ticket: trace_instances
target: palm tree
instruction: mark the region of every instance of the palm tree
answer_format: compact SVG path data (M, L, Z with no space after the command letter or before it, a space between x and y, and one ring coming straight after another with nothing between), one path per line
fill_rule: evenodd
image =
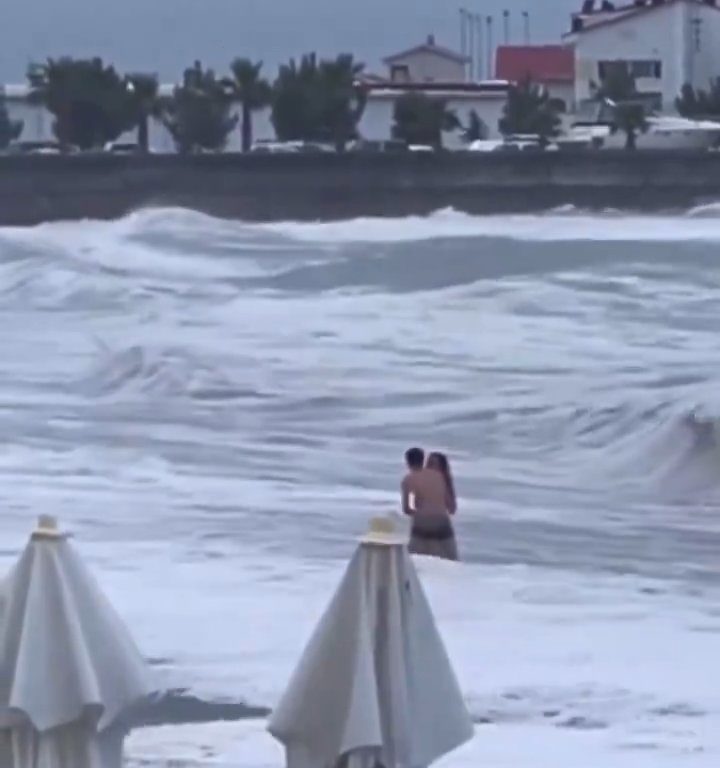
M44 64L31 64L28 71L28 79L31 89L30 98L33 103L42 104L54 117L53 132L63 147L76 146L84 150L102 147L135 125L131 101L126 82L112 66L105 65L100 58L86 59L65 58L49 59Z
M318 72L320 90L323 104L322 119L327 139L331 141L339 152L344 151L347 142L357 137L357 127L366 107L367 99L367 90L357 82L364 68L364 64L357 62L351 54L340 54L333 60L322 60Z
M253 111L260 109L270 104L272 93L271 85L260 76L263 64L259 62L255 63L247 59L238 58L233 61L231 65L232 78L228 81L233 93L234 98L241 103L242 109L241 131L242 135L242 151L247 152L251 149L253 137L252 119Z
M613 130L622 131L626 134L626 142L625 147L628 151L636 149L638 133L646 131L648 126L644 107L639 98L634 79L624 65L608 67L596 97L601 100L611 108L613 116Z
M696 90L689 84L683 85L680 96L676 99L675 106L680 115L691 118L703 117L714 118L720 116L720 78L715 78L710 81L710 90L700 89Z
M557 110L557 106L545 88L534 84L529 78L524 81L510 87L502 118L499 122L499 130L505 136L516 134L530 134L537 135L540 139L541 144L547 144L549 139L558 135L561 121Z
M413 144L433 146L437 151L442 148L442 132L452 131L461 127L458 119L455 113L447 108L446 102L439 98L433 98L418 92L410 92L399 97L395 103L394 112L393 137L403 141L409 145Z
M221 151L225 146L229 135L236 127L238 120L236 115L231 114L232 106L232 95L223 80L218 80L211 69L204 69L200 62L196 63L185 71L182 84L176 87L172 97L163 101L162 111L164 124L170 133L179 152L185 154L201 151Z
M143 73L128 74L125 79L137 126L137 139L140 150L146 154L149 150L149 121L151 117L159 117L161 113L158 94L159 89L157 76Z
M272 120L276 134L281 141L301 140L306 141L332 142L339 151L343 150L347 142L357 137L357 127L366 106L366 90L357 80L364 66L355 61L351 54L342 54L331 60L321 60L314 53L304 55L299 63L294 60L280 67L279 73L273 87Z

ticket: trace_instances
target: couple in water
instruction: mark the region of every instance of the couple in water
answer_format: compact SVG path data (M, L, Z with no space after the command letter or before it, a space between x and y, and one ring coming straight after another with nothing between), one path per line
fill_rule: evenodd
M451 518L457 511L457 502L452 475L447 457L443 453L435 452L429 454L426 462L424 450L415 447L407 450L405 456L408 471L401 484L403 513L412 517L410 551L417 554L429 555L450 560L458 560L457 546Z

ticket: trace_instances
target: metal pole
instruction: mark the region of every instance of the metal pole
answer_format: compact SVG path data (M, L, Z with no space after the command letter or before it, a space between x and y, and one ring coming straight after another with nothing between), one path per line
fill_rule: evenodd
M510 11L506 9L503 12L503 28L504 42L506 45L509 43L510 33L509 27Z
M467 15L468 21L468 53L470 61L469 62L469 79L474 81L475 73L475 31L473 23L473 15L469 11Z
M488 15L486 18L487 32L487 65L488 77L493 80L494 76L493 55L493 17Z
M459 8L460 26L460 45L462 57L467 55L467 47L466 24L466 12L464 8Z
M484 79L483 41L482 18L480 14L475 14L473 19L476 29L476 37L477 73L477 79L480 80Z
M530 42L530 27L529 12L524 10L522 14L524 23L524 41L527 46Z

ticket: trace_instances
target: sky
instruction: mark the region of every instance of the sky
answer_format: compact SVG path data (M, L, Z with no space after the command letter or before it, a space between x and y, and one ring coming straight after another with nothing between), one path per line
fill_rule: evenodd
M511 11L511 42L522 42L522 10L531 12L531 39L535 42L556 42L569 25L569 12L579 9L582 0L469 0L456 2L445 0L1 0L0 27L0 82L22 82L29 62L60 55L85 56L99 55L123 71L146 71L158 74L163 82L176 82L185 67L197 59L222 71L234 57L245 56L265 62L268 76L273 76L279 62L315 49L323 55L351 51L373 71L380 71L382 57L421 42L432 32L439 43L459 49L459 7L463 4L472 11L496 15L496 40L501 26L502 9Z

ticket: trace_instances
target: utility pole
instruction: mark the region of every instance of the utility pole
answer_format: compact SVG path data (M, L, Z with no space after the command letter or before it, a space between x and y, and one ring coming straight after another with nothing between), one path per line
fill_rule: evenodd
M474 14L473 19L475 26L476 35L477 73L477 79L480 80L484 79L483 43L482 15L478 14Z
M473 14L470 12L467 13L468 23L468 47L469 63L470 81L474 80L475 76L475 28L473 22Z
M463 57L467 57L467 38L466 31L467 13L464 8L459 8L460 28L460 43L461 53ZM465 67L467 78L467 64L466 62Z
M494 76L493 55L493 17L489 15L486 17L487 33L487 67L488 77L493 80Z

